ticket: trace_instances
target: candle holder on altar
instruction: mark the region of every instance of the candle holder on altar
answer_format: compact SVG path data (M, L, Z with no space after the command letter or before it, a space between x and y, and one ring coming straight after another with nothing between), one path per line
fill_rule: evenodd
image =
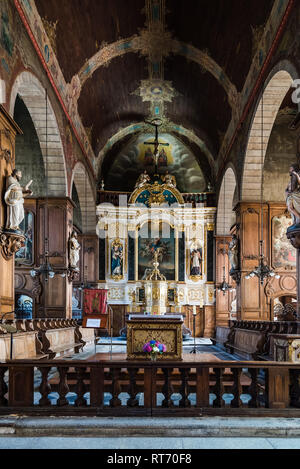
M164 275L158 270L159 264L158 257L160 252L158 248L154 253L153 270L148 274L146 278L144 287L145 293L145 307L146 311L153 315L163 315L167 312L168 302L168 284Z

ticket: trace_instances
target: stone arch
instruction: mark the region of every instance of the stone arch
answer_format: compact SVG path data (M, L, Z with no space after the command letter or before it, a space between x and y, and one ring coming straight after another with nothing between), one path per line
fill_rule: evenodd
M224 235L230 233L230 229L234 222L233 215L234 215L233 208L234 197L237 184L236 183L236 178L235 173L232 167L228 167L224 174L219 194L217 214L216 231L217 235Z
M115 144L126 136L138 132L147 132L148 128L143 121L138 123L132 124L122 129L115 134L108 140L104 146L99 152L97 156L97 173L101 175L101 167L107 153L113 146ZM175 132L185 137L198 146L200 150L204 153L207 158L208 163L210 167L211 173L214 177L216 173L215 159L205 142L204 139L199 138L195 133L189 130L182 126L169 122L168 126L166 129L166 133L169 132L171 133Z
M85 167L82 163L78 162L75 166L73 170L71 186L71 189L75 183L81 209L82 221L82 233L95 233L96 227L96 205L94 195L88 174Z
M58 125L49 97L47 101L47 121L47 131L48 137L46 141L46 106L45 89L37 78L31 73L26 71L21 73L16 79L12 88L10 99L10 114L13 115L17 94L21 97L29 112L33 122L39 141L44 163L48 168L48 196L67 196L67 187L66 168L63 148Z
M266 81L267 83L263 93L263 97L260 95L251 125L246 150L242 180L241 195L241 200L246 201L255 201L260 200L261 192L261 183L263 167L264 162L269 140L276 117L282 102L293 82L293 79L297 77L297 73L292 64L283 61L274 68ZM261 137L261 131L263 123L263 141Z
M4 80L0 78L0 104L4 104L6 101L6 85Z

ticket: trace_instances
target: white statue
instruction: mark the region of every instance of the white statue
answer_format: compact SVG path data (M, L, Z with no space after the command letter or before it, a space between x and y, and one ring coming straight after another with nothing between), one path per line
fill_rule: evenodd
M4 197L5 202L7 206L7 214L6 229L15 231L19 231L19 226L24 218L24 196L32 195L32 191L28 189L32 182L31 179L25 187L21 187L20 181L22 177L22 173L19 169L14 169L11 174L6 180L6 191Z
M150 178L146 171L146 169L139 177L135 185L135 189L142 187L147 184L150 180Z
M175 176L172 175L167 172L169 171L166 171L166 173L164 177L163 178L163 179L165 183L166 184L171 186L175 188L176 186L176 180Z
M238 263L239 265L238 258L238 250L239 248L238 243L238 239L236 235L234 233L232 236L232 239L229 245L228 256L229 256L229 260L231 265L231 269L236 270L238 269Z
M74 269L79 270L78 266L77 265L79 261L79 252L81 248L77 238L77 233L73 229L71 236L69 240L69 261L70 267Z

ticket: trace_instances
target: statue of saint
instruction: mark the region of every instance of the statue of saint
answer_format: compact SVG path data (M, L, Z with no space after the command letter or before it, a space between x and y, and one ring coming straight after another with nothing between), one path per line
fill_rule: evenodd
M20 181L22 177L22 173L19 169L14 169L11 175L7 177L6 182L6 191L4 197L5 202L7 206L7 214L6 229L13 231L20 231L19 226L24 218L24 197L32 195L32 192L29 188L32 182L31 179L25 187L21 187Z
M146 169L139 177L135 185L135 189L139 188L147 184L150 180L150 176L148 175Z
M238 268L238 239L236 235L234 234L233 234L231 242L229 244L229 248L228 252L229 260L231 265L231 269L233 270L237 270Z
M176 187L176 180L175 176L172 175L167 172L169 171L166 171L166 173L163 179L165 183L166 184L172 186L172 187Z
M123 275L123 246L117 240L116 242L112 244L111 253L111 272L112 276L118 276Z
M81 248L77 238L77 233L73 229L71 236L69 240L69 261L70 267L74 269L79 270L78 266L77 265L79 261L79 252Z
M300 170L299 165L296 163L291 165L289 169L290 181L285 191L287 208L291 214L292 218L294 224L300 223Z

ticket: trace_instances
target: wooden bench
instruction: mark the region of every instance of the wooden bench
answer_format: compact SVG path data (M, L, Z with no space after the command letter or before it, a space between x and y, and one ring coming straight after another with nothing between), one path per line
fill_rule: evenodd
M64 327L66 328L54 329L50 329L42 331L41 332L44 353L48 355L49 359L53 359L57 356L63 355L73 350L75 354L84 348L85 342L81 339L81 335L77 327Z
M48 358L47 354L43 353L41 340L40 342L37 331L30 331L22 332L18 331L10 333L8 327L8 332L0 334L0 360L3 361L11 359L35 359L39 360ZM5 328L5 323L1 328L1 329Z
M234 353L240 356L249 360L259 360L259 358L263 352L263 347L265 343L266 339L266 335L264 332L260 331L245 329L235 329L234 334L233 343L226 342L226 349L228 349L230 353Z
M228 336L230 332L231 329L229 327L221 326L217 326L216 329L216 335L213 339L212 337L211 339L214 345L217 345L224 346L225 344L228 340Z

